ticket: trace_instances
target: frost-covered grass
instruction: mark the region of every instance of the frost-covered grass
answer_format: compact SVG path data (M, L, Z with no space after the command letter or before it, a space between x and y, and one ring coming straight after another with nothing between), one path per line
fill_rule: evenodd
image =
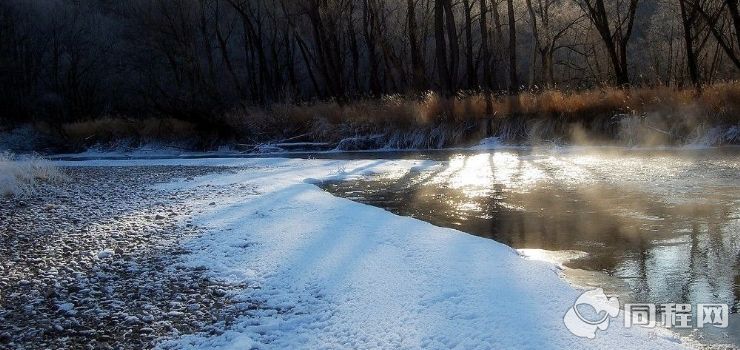
M17 157L8 153L2 153L0 156L0 195L5 196L15 195L32 192L34 187L38 182L51 181L55 182L62 181L65 177L63 172L46 160L42 158L34 156Z

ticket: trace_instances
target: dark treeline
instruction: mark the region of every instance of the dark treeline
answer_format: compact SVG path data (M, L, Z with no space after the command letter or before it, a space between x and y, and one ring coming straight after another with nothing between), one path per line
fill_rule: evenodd
M0 4L0 118L13 122L44 121L55 124L107 115L151 116L161 115L199 122L210 121L235 106L332 99L341 103L362 97L420 93L431 89L449 96L461 90L517 92L526 89L556 88L575 89L603 85L695 86L736 77L740 64L738 0L252 0L3 0Z

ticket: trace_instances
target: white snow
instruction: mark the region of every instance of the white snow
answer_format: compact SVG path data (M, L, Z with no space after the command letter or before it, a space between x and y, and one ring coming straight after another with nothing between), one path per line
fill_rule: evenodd
M569 333L563 323L563 317L581 292L562 279L556 266L540 261L523 259L515 250L491 240L436 226L411 218L397 216L381 209L334 197L310 183L316 180L384 172L400 172L431 167L438 163L406 160L379 160L357 161L271 159L181 159L169 160L92 161L64 165L137 165L154 164L251 166L234 174L207 175L190 181L177 181L161 187L173 190L195 186L224 186L235 189L237 184L256 186L256 192L227 191L212 205L192 203L202 211L193 218L195 223L207 228L208 233L185 243L192 254L185 256L187 266L206 266L214 277L226 283L242 283L248 286L235 296L237 300L254 302L258 307L244 311L242 317L221 335L185 335L162 343L163 347L202 349L282 348L414 348L589 349L593 348L656 349L683 347L671 333L623 327L620 318L613 319L607 332L600 331L593 340L579 338Z

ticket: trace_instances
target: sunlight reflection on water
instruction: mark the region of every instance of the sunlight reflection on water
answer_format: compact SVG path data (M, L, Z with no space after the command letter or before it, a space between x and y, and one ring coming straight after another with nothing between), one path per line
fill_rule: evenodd
M493 239L519 249L532 258L551 261L582 273L573 273L585 285L610 285L614 291L633 301L688 303L713 302L728 303L737 312L740 293L740 150L727 150L638 152L504 150L487 153L452 155L443 166L420 171L380 176L370 179L328 183L323 187L331 193L433 223ZM738 339L735 333L732 342Z

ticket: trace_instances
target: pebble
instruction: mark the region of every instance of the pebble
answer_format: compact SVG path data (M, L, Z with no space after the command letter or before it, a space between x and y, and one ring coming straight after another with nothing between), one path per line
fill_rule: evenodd
M140 321L138 317L134 316L127 316L125 319L125 323L130 324L136 324L140 323Z
M214 172L233 171L225 168L156 166L152 167L76 167L64 169L70 180L63 184L39 184L35 192L18 197L0 198L0 271L0 348L48 349L59 348L139 349L156 347L159 340L177 334L193 334L212 331L214 327L238 316L239 310L229 307L228 290L245 286L221 285L209 280L204 269L183 267L177 262L186 252L178 243L181 239L200 234L202 230L187 218L196 210L186 204L214 198L214 186L197 186L191 190L170 192L152 189L152 185L178 178L199 176ZM252 192L253 188L239 189Z
M104 259L109 258L115 254L114 250L110 249L104 249L97 254L97 257L100 259Z

